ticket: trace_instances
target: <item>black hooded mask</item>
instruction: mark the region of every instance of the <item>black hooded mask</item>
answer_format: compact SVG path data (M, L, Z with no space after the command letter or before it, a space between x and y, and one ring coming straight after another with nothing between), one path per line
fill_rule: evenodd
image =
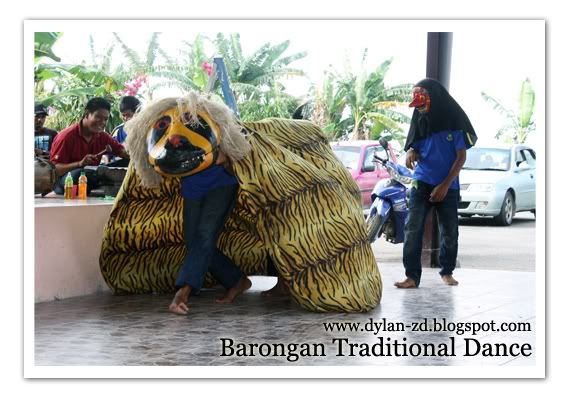
M404 150L407 151L414 141L420 140L427 137L433 133L449 130L454 131L462 131L465 136L465 141L467 149L476 144L477 137L468 117L463 110L442 85L437 80L426 78L417 83L415 87L421 87L427 90L431 101L429 111L425 113L421 113L416 109L414 110Z

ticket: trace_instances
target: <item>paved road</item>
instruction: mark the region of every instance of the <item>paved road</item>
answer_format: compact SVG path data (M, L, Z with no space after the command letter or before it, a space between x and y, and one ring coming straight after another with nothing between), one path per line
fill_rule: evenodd
M461 268L467 268L520 271L534 271L536 258L535 231L535 221L532 213L524 212L516 215L511 226L506 227L496 226L492 219L480 218L461 219L459 230L459 253L458 258L460 262ZM393 266L401 265L403 244L396 245L386 242L382 237L371 246L380 265Z

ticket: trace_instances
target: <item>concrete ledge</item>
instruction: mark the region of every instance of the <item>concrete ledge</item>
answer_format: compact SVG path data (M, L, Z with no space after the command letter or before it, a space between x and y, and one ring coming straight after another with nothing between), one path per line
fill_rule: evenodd
M102 278L99 267L99 257L102 240L103 229L107 221L113 204L112 200L91 199L85 200L65 200L61 197L36 198L35 203L35 303L43 302L110 291Z

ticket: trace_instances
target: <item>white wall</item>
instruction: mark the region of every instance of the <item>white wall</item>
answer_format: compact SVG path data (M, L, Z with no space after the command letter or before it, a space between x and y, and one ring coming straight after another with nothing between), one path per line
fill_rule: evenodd
M41 302L109 291L101 275L99 267L99 257L102 240L103 229L108 219L112 205L110 202L99 204L76 200L48 199L36 200L35 215L35 302Z

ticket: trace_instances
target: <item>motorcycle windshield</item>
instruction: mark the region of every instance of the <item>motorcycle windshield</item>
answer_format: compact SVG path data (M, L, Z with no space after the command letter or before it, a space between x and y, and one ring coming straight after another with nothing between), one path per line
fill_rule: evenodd
M412 172L402 165L396 164L395 166L398 173L402 176L412 178Z

